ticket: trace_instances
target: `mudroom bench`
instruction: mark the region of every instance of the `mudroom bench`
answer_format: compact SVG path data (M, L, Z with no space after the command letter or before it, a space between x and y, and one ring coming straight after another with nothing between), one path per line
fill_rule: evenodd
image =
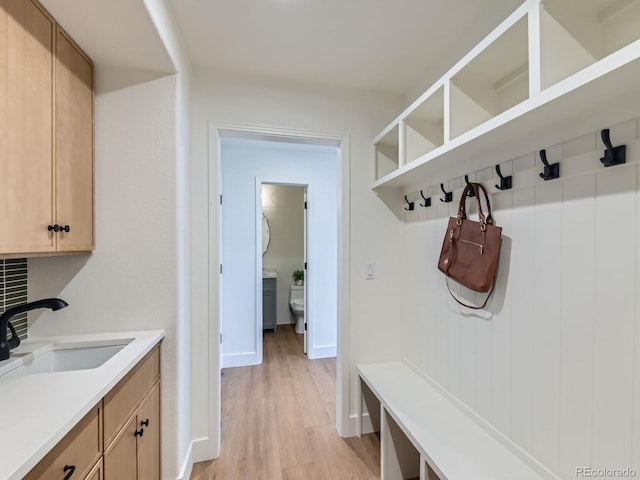
M381 465L381 480L403 480L407 479L438 480L555 480L559 478L505 437L498 432L452 397L433 381L419 374L406 362L391 362L357 366L361 381L362 397L361 412L368 410L374 431L380 431Z

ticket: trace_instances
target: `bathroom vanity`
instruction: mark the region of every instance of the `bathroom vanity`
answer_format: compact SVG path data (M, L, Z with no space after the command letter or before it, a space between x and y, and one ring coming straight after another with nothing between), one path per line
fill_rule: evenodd
M263 277L263 330L267 330L271 329L275 332L277 329L277 277Z

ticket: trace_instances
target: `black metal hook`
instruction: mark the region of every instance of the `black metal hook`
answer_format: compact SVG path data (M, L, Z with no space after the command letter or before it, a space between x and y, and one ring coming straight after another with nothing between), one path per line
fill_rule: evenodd
M505 177L501 174L500 166L496 164L495 168L496 172L500 179L500 185L495 185L496 188L500 190L507 190L512 188L512 175Z
M475 190L470 188L467 194L467 197L475 197ZM468 175L465 175L464 177L466 185L470 185L469 178L468 180Z
M610 129L603 129L601 132L601 137L606 149L602 158L600 158L601 163L606 167L622 164L626 163L626 145L621 145L613 148L610 138Z
M424 201L424 205L423 203L418 204L422 207L430 207L431 205L431 197L425 197L422 190L420 190L420 194Z
M446 203L452 202L453 198L453 192L446 192L442 183L441 182L440 187L445 196L445 197L443 200L441 197L440 201Z
M404 210L409 211L413 211L415 208L415 203L408 200L407 195L405 195L404 198L405 202L408 204L408 208L406 207L405 206Z
M540 173L540 177L545 181L559 178L560 174L559 173L559 163L552 164L550 165L547 160L546 153L544 149L539 152L541 160L544 165L543 173Z

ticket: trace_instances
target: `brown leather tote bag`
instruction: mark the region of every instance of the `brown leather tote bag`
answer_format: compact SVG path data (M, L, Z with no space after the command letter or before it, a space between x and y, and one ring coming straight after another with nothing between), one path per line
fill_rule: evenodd
M489 197L485 188L480 183L469 183L464 189L459 205L457 217L450 217L439 258L438 267L447 277L447 286L453 298L460 304L469 308L478 309L484 308L493 290L500 249L502 228L494 225ZM448 284L449 278L463 286L475 291L489 294L481 306L468 305L460 301L451 291ZM467 219L465 204L470 190L474 192L478 211L479 221ZM480 192L482 192L486 203L488 215L486 217L482 209Z

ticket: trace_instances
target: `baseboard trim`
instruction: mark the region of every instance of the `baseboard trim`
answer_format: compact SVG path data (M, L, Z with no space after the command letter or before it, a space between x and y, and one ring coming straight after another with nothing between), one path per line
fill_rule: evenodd
M193 440L189 445L186 456L179 473L177 480L189 480L191 476L192 471L194 462L193 453Z
M216 447L213 443L210 438L203 438L197 439L192 442L193 446L193 453L194 463L212 460L218 458L220 452L219 445Z
M362 434L374 433L373 424L370 417L369 413L364 413L362 416ZM358 430L358 414L352 414L349 418L349 423L348 427L350 436L357 436L361 433Z
M313 356L310 358L316 359L337 357L337 345L329 345L327 346L321 346L313 348Z
M246 366L252 366L258 364L257 359L257 352L247 352L243 353L223 355L222 360L222 368L228 368Z

